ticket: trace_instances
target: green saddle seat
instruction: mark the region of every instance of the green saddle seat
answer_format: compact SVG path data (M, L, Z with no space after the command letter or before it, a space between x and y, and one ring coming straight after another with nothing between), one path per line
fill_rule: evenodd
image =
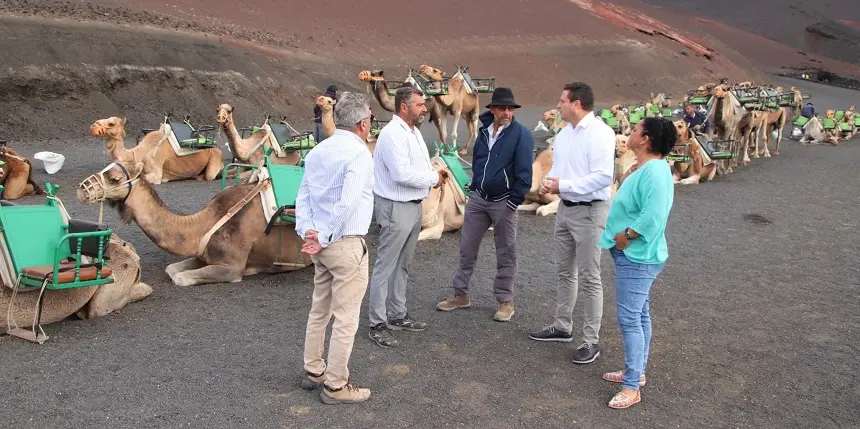
M638 123L642 120L642 116L641 113L631 113L629 117L629 121L631 125L632 126L633 126Z
M857 127L860 127L860 115L859 115L855 117L854 125Z
M688 99L688 103L695 105L705 105L709 103L710 97L692 97Z
M803 116L799 116L794 122L793 124L799 127L803 127L809 122L809 118Z
M276 204L278 208L295 208L298 191L304 174L304 167L273 164L269 162L267 157L267 167L271 182ZM281 220L289 222L295 222L295 217L282 212L280 216Z
M843 111L836 111L834 114L834 119L835 117L836 121L840 121L843 119L845 112Z
M614 118L614 116L609 109L602 109L600 113L600 117L605 120L610 118Z
M839 125L839 129L844 132L849 132L853 131L853 125L847 122L840 122Z
M457 156L454 148L449 150L449 148L445 148L439 151L439 156L445 163L449 171L457 184L461 189L465 195L469 195L468 187L471 181L471 177L466 170L472 167L464 167ZM439 149L437 145L437 150Z
M821 120L823 128L826 130L831 130L836 128L837 127L836 122L836 120L832 118L825 118Z
M668 118L672 116L672 112L671 109L662 109L661 113L663 117Z
M699 144L712 160L719 160L732 159L737 156L737 152L733 152L730 148L725 147L729 142L719 142L708 140L706 135L696 135L696 138Z
M618 130L619 126L619 124L618 120L614 117L608 117L610 118L605 118L605 122L608 126L614 130Z

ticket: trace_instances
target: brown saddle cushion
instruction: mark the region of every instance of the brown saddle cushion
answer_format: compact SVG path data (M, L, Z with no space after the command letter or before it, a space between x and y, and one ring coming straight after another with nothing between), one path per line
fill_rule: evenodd
M22 271L25 275L31 278L42 279L47 279L53 276L53 265L45 265L29 267L25 267ZM75 281L75 263L60 264L60 271L57 283L70 283ZM80 281L88 281L97 279L98 271L96 267L91 266L80 269ZM101 273L102 278L111 277L112 271L110 267L102 267Z

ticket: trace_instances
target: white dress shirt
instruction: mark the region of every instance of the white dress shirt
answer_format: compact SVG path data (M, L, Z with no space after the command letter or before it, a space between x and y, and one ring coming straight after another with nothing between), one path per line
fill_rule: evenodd
M488 137L488 146L491 151L495 143L498 139L506 125L500 125L494 136L492 132L496 123L492 123L487 127Z
M308 230L312 229L318 232L320 244L324 247L346 235L366 235L370 226L373 209L373 159L365 142L357 135L349 131L337 129L332 136L321 142L309 152L305 160L305 171L296 200L296 230L300 237L304 238Z
M420 131L417 127L411 129L407 123L397 115L393 115L391 120L381 131L377 140L373 157L375 182L374 191L377 195L390 200L404 202L425 199L429 194L430 188L438 183L439 176L435 169L431 167L429 153Z
M547 177L559 177L559 194L562 199L572 202L585 202L597 200L610 200L614 169L615 132L601 120L595 117L594 113L590 111L575 127L570 123L556 135L553 150L553 165Z

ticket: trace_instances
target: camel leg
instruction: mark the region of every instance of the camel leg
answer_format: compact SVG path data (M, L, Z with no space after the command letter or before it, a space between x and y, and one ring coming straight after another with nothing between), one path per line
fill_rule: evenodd
M173 264L168 265L165 269L165 273L170 277L172 281L176 282L175 275L181 272L191 270L198 269L206 265L206 263L197 257L193 257Z
M421 230L418 237L418 241L430 239L440 239L444 230L444 219L440 215L434 225L428 227Z
M536 211L536 215L542 216L546 216L556 214L558 210L558 206L560 202L560 198L554 201L540 207Z
M451 130L452 144L457 148L457 143L458 127L462 112L454 112L454 120L453 125ZM466 142L463 148L459 151L461 155L466 155L467 151L468 142Z
M534 211L538 209L541 205L540 204L536 202L531 202L533 203L519 205L517 208L518 211Z
M680 184L688 185L689 184L698 184L700 180L700 176L697 174L684 179L680 181Z
M765 133L762 151L763 149L763 156L766 158L771 157L769 150L770 131L769 127L765 129Z
M219 153L212 153L209 160L205 170L205 180L210 181L215 180L222 171L224 166L221 158Z
M242 281L241 271L232 269L231 267L220 265L207 265L202 268L180 272L173 277L175 286L189 286L213 283L230 283Z
M781 128L778 132L776 139L776 143L774 155L779 155L779 146L783 136L783 131ZM770 154L766 155L767 156Z
M133 285L132 290L130 294L128 303L131 303L139 301L149 296L154 290L147 284L142 282L138 282Z

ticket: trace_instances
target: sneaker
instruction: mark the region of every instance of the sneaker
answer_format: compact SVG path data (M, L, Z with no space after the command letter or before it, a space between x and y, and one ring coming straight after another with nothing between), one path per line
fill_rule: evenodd
M410 318L408 314L404 318L400 319L390 320L387 323L387 327L392 330L404 330L408 331L417 332L423 331L428 327L427 323L423 322L416 321Z
M437 304L437 309L443 311L451 311L457 309L465 308L469 308L471 304L468 295L455 295Z
M348 382L346 385L338 389L332 389L325 385L320 393L320 398L323 403L331 405L334 404L350 404L363 402L371 398L371 391L366 388L362 388L355 386Z
M598 344L592 344L584 343L579 346L573 357L573 362L579 364L585 364L590 363L596 360L600 353Z
M502 322L506 322L511 319L515 312L515 305L513 300L509 300L509 301L501 303L498 310L494 316L494 320Z
M316 375L306 371L305 374L305 378L302 379L301 384L301 388L307 390L313 390L321 386L325 379L325 373L323 373Z
M371 327L368 334L369 338L382 348L393 348L399 345L398 341L393 336L391 332L384 322Z
M529 338L535 341L572 342L572 332L568 332L557 329L553 326L549 326L541 331L530 333Z

